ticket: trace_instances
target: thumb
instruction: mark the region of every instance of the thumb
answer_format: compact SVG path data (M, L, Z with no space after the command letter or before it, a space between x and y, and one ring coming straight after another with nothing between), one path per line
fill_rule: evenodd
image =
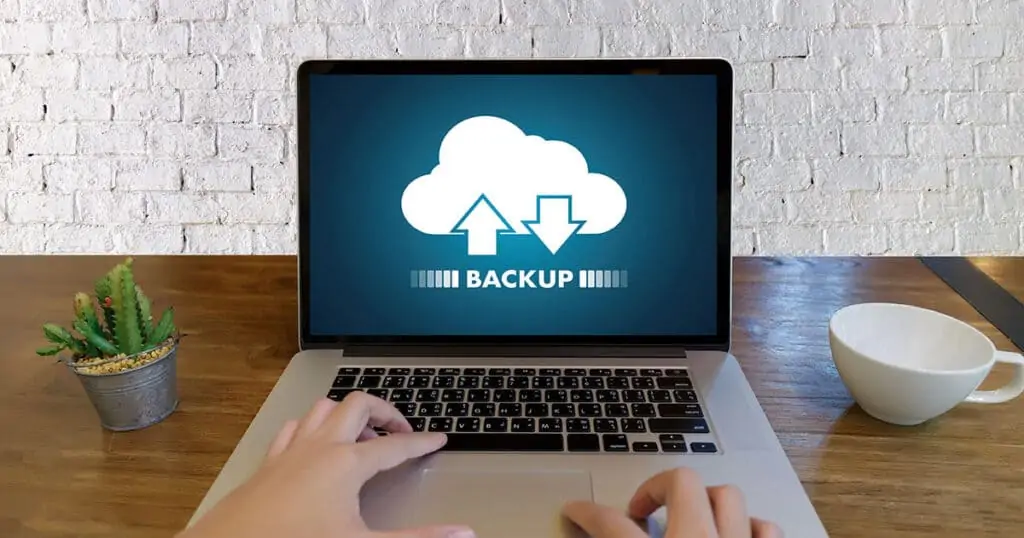
M410 529L406 529L384 533L376 533L379 538L475 538L475 533L471 528L461 525L437 525Z

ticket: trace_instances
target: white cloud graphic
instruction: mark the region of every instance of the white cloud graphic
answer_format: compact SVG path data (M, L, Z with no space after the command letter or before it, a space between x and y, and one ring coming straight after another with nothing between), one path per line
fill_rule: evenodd
M405 189L401 202L403 214L411 226L425 234L442 235L463 233L454 229L483 194L512 230L506 233L531 234L531 229L523 221L538 221L539 196L571 197L571 221L583 223L568 233L601 234L614 229L624 217L627 205L625 193L615 180L602 174L589 172L585 156L571 144L526 134L513 123L495 116L479 116L464 120L452 127L441 142L438 165L428 174L415 179ZM552 247L541 234L536 233L554 253L562 243Z

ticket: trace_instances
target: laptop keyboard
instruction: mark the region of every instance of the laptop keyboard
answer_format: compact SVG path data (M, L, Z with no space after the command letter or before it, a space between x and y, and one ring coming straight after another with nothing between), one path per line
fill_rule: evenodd
M415 431L445 432L449 437L444 451L664 453L718 453L714 442L689 440L694 436L703 439L711 432L687 369L639 368L450 368L390 367L343 367L339 369L327 397L339 401L353 391L361 390L392 403L408 420Z

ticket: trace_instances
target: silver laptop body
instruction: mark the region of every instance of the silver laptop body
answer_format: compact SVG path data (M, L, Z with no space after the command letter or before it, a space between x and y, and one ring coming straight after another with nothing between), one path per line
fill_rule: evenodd
M304 63L298 72L300 346L192 518L192 523L259 467L269 443L286 420L303 416L319 397L340 398L350 390L371 390L413 414L423 428L449 432L452 447L375 477L363 490L363 515L371 528L390 529L435 524L470 524L481 538L565 537L577 532L558 515L563 502L583 498L623 509L642 481L663 470L684 465L698 470L707 484L736 483L746 495L751 515L777 522L789 537L816 538L828 536L735 358L729 353L731 308L730 208L732 177L732 70L723 59L677 59L316 61ZM310 304L321 284L311 277L311 207L325 181L310 164L320 141L311 124L326 108L315 97L318 76L344 86L349 77L385 77L397 74L430 77L592 75L596 93L598 76L641 77L697 76L713 78L717 101L705 104L715 109L717 129L713 143L717 176L702 179L716 184L716 250L698 254L715 261L717 278L715 316L719 323L712 334L680 337L522 336L438 336L325 334L310 329L324 324L311 318ZM411 281L401 283L415 292L443 293L459 277L411 267ZM579 271L580 286L596 287L599 276L612 288L614 277ZM665 522L663 509L650 518L649 531L657 536ZM362 106L339 98L337 107Z

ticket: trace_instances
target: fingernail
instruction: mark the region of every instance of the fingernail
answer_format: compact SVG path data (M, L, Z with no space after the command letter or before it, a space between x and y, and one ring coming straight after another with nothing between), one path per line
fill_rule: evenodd
M449 536L449 538L475 538L475 533L470 529L460 529L452 532Z

